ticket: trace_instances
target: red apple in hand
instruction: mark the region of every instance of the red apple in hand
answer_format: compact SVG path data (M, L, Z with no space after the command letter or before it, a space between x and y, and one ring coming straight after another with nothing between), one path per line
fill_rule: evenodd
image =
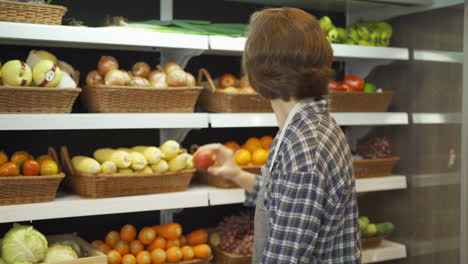
M237 79L234 75L230 74L225 74L221 76L219 80L220 88L235 87L237 86Z
M194 166L197 170L205 170L211 166L215 164L215 157L213 152L208 150L202 150L198 152L197 152L193 158L193 162Z

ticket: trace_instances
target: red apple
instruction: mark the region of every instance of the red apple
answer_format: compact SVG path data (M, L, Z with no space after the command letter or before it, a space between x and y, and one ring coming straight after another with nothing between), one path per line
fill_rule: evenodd
M234 75L230 74L225 74L221 76L219 80L220 88L235 87L237 86L237 79Z
M211 166L215 164L215 156L213 152L208 150L202 150L198 152L197 152L193 158L193 162L194 166L197 170L205 170Z

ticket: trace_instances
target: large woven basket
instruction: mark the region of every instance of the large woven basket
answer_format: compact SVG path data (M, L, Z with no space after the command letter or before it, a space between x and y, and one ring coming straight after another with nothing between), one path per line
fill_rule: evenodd
M213 247L214 257L216 264L248 264L252 263L252 255L237 255L226 252L222 250L217 247Z
M331 92L328 96L329 100L329 108L330 112L386 112L392 102L393 92L372 93L356 92Z
M198 79L198 85L202 85L202 80L204 76L208 82L204 84L205 88L200 96L199 101L200 105L206 110L210 112L223 113L242 113L265 112L273 112L269 101L258 94L244 93L227 93L216 90L216 86L211 76L207 70L203 68L199 70Z
M67 182L71 187L74 192L82 196L94 198L100 198L121 196L143 194L151 194L172 192L183 191L187 189L196 170L187 170L178 172L156 173L146 174L142 173L126 174L89 174L79 172L73 168L67 147L62 146L61 151L61 158L68 175Z
M58 25L62 25L62 18L67 11L67 7L56 5L41 4L29 3L25 3L1 0L0 1L0 21L18 22L25 23L41 24Z
M7 177L9 176L0 177L0 205L7 205L22 204L46 202L52 201L54 200L60 183L65 176L62 172L56 175L44 176L21 176ZM49 148L49 154L53 156L54 160L59 164L56 152L51 148Z
M392 158L376 159L371 159L355 160L353 161L354 165L354 178L364 178L379 177L388 176L392 175L392 171L395 166L400 159L399 157L390 157Z
M220 188L240 188L240 186L227 179L218 176L218 177L211 174L206 171L197 171L195 178L198 182L204 184ZM249 167L242 167L242 169L255 174L261 174L261 167L259 166L251 166Z
M213 255L205 259L194 259L186 261L181 261L174 264L210 264L213 259Z
M386 238L386 235L378 235L378 236L363 238L361 238L361 242L363 250L364 249L371 248L379 246L384 239Z
M171 87L162 89L141 87L115 86L96 86L94 87L85 87L82 96L82 100L89 112L102 113L183 113L194 112L195 105L202 90L202 87Z
M56 88L34 87L0 86L0 113L6 113L10 114L15 113L70 113L74 102L81 91L81 88Z

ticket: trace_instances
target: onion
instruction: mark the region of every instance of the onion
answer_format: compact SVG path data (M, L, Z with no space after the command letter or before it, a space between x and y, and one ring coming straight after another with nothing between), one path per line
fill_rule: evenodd
M184 70L173 70L168 73L167 74L167 83L169 87L182 87L187 85L187 76Z
M102 76L95 70L90 72L89 72L86 78L86 83L88 86L92 86L104 84L104 80Z
M125 85L127 85L130 81L132 77L132 73L130 72L124 71L122 70L124 77L125 81Z
M150 85L149 81L145 78L138 76L133 76L128 84L129 86L142 87L146 87L150 86Z
M192 74L188 73L186 73L186 86L190 87L194 87L196 86L196 82L195 78Z
M150 81L151 86L156 87L157 84L159 87L156 88L164 88L167 87L166 79L166 75L163 71L159 70L154 70L149 73L148 77L149 83ZM165 84L165 87L160 87L163 86L164 86Z
M168 62L164 67L164 71L167 75L168 74L173 71L178 70L182 70L182 69L179 65L174 62Z
M109 72L112 70L116 70L119 68L119 64L117 60L114 57L110 56L102 56L98 63L98 72L103 76L104 76Z
M146 78L150 72L151 71L151 67L145 62L137 62L132 68L132 72L133 76L145 77Z
M109 71L105 76L105 85L109 85L122 86L126 85L128 83L127 78L128 73L127 72L116 69Z

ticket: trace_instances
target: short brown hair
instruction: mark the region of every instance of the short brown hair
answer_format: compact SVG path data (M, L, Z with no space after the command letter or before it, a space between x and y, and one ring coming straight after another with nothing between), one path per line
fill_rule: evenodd
M255 12L250 19L250 27L243 57L243 70L254 89L267 99L276 99L280 98L287 101L292 98L296 99L313 98L322 99L328 92L328 83L333 73L331 66L333 61L333 51L324 31L315 17L299 9L293 8L273 8Z

